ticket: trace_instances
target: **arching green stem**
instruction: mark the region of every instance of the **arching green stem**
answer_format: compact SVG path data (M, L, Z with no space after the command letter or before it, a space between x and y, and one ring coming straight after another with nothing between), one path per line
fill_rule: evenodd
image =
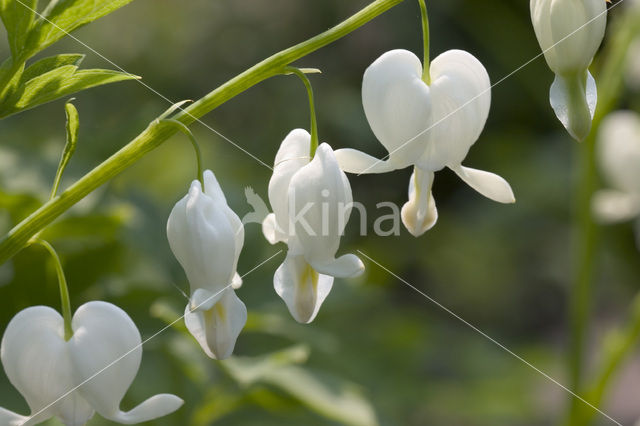
M423 47L424 51L423 62L423 73L422 78L425 83L430 84L430 39L429 22L427 10L425 0L418 0L420 5L421 13L422 24L423 38Z
M32 239L31 243L40 245L46 249L53 259L57 274L61 301L61 305L64 322L64 335L65 341L69 341L73 335L71 309L69 293L67 283L59 256L55 250L47 241L39 239Z
M316 116L314 96L312 87L309 79L304 71L298 68L292 67L285 67L285 73L290 74L288 73L294 74L300 78L305 86L308 94L310 117L310 132L311 136L310 151L310 157L313 158L319 143L317 120Z
M200 182L202 186L202 190L205 191L205 185L203 176L202 157L200 148L195 138L190 130L186 125L179 121L172 119L162 119L159 123L166 123L175 126L183 133L188 137L194 149L197 163L197 178Z
M121 149L92 170L63 192L46 203L18 224L0 239L0 265L25 246L30 239L54 220L94 190L137 162L142 157L160 145L178 131L175 126L159 125L152 123L140 134ZM253 86L266 79L282 73L283 68L295 61L347 35L404 0L376 0L336 26L312 38L277 53L248 69L220 86L186 108L180 110L173 118L187 125Z

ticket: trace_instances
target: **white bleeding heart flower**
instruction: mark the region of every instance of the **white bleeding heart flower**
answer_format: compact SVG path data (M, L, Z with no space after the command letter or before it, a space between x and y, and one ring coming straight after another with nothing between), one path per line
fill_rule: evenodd
M274 275L274 286L278 294L285 302L292 315L298 322L309 323L314 319L332 287L334 277L344 278L356 276L364 272L364 265L356 255L349 254L336 258L340 240L350 214L352 202L351 188L346 176L339 166L331 147L326 142L319 145L312 161L309 156L311 137L305 130L297 129L289 133L282 143L276 156L273 175L269 183L269 199L274 213L269 214L263 223L263 232L270 243L285 242L288 246L287 257Z
M64 319L58 312L46 306L30 307L18 313L10 322L4 334L0 348L0 357L7 376L15 388L23 395L31 410L31 415L25 416L0 408L0 424L5 426L34 425L56 416L67 426L83 426L97 412L106 419L123 424L137 424L170 414L179 408L184 402L176 396L168 394L155 395L128 412L120 411L120 403L138 372L142 355L141 335L131 318L121 309L110 303L95 301L84 304L78 308L72 319L73 336L66 342L64 338Z
M484 67L473 55L461 50L451 50L443 53L433 60L430 66L430 85L422 80L422 64L414 54L405 50L392 50L384 54L368 67L363 77L362 94L364 110L373 132L389 153L387 160L383 161L353 149L340 149L335 152L341 168L349 173L382 173L411 166L416 166L409 185L409 200L402 209L403 222L412 235L419 236L432 227L437 219L437 211L431 191L435 172L448 167L474 189L490 199L504 203L511 203L515 201L511 188L505 180L495 174L465 167L461 164L472 146L480 136L488 116L491 100L491 89L489 77Z
M597 141L597 153L601 172L606 181L611 185L611 189L604 189L596 192L592 201L595 216L603 223L612 223L626 221L638 218L637 235L640 248L640 115L630 111L620 111L608 115L603 121L600 128Z
M550 102L558 118L574 139L582 141L589 135L597 101L597 91L595 81L588 70L594 56L604 37L607 17L605 0L531 0L530 7L532 21L537 38L549 67L556 75L550 90Z
M204 174L204 193L201 184L197 179L193 181L187 195L174 206L167 224L167 233L171 250L183 268L190 284L191 294L190 301L185 310L185 324L209 357L216 359L224 359L231 355L238 337L247 320L247 311L245 306L235 293L234 289L239 287L242 281L236 271L238 261L244 242L244 229L240 219L228 205L223 192L213 173L208 169Z

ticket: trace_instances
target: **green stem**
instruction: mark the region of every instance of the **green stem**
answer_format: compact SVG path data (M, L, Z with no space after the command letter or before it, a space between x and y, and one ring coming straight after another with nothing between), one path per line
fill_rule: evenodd
M174 125L183 133L188 137L191 143L195 153L197 165L197 178L200 182L202 187L202 191L205 192L205 185L203 175L202 157L201 152L199 145L196 140L189 128L181 122L176 120L170 119L163 119L162 122L170 123Z
M157 147L178 131L175 126L162 125L154 121L137 137L83 177L61 194L45 204L17 225L6 235L0 239L0 265L22 249L30 238L91 192L132 165L149 152ZM177 114L173 119L188 125L217 107L265 79L282 73L283 68L295 61L347 35L404 0L377 0L334 27L308 40L273 55L233 78Z
M46 240L34 239L30 241L34 244L39 244L47 250L53 259L57 274L58 279L62 310L64 322L64 335L65 341L69 341L73 335L71 309L68 287L60 259L56 251Z
M314 97L313 90L309 79L305 73L299 69L294 67L286 67L285 71L295 74L301 79L307 91L309 103L310 115L310 132L311 136L310 149L310 158L313 158L319 143L317 120L316 115Z
M422 78L425 83L430 84L430 73L429 69L430 65L430 39L429 22L427 10L425 0L419 0L421 14L423 37L423 73Z
M591 207L591 199L596 188L595 139L592 132L585 141L577 146L579 150L578 159L578 176L575 190L576 196L576 201L574 214L577 226L574 244L575 250L574 280L571 288L570 299L570 327L571 331L569 355L570 375L569 380L570 388L579 394L582 388L582 375L584 360L585 340L590 320L592 288L596 257L597 235L597 228L592 216ZM575 398L571 399L571 413L576 412L582 402Z
M601 371L598 375L589 393L589 401L597 407L601 404L609 382L623 362L630 354L636 346L640 337L640 293L634 297L631 307L631 320L623 330L615 332L609 335L605 343L605 347L607 348L605 360ZM595 414L592 410L588 410L580 420L582 425L588 425Z
M582 384L583 358L582 353L588 327L596 252L598 229L592 217L590 202L597 183L594 145L600 124L606 115L614 109L621 93L623 73L619 72L626 59L629 45L640 32L640 10L628 13L613 27L612 42L608 44L606 52L602 55L601 68L597 77L599 98L590 133L584 142L578 144L579 154L579 178L576 189L577 193L575 218L577 222L576 255L576 265L570 295L571 334L569 356L570 381L571 389L579 394L583 393ZM583 421L582 411L587 409L580 406L579 401L571 397L568 424L572 426L585 426L588 422ZM604 384L601 388L603 392L611 374L601 376Z

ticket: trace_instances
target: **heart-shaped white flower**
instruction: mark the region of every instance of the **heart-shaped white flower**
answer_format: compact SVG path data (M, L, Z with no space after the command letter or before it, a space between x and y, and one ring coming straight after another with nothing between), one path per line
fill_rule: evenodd
M402 216L404 224L412 234L418 236L433 226L438 216L431 191L435 172L448 167L458 174L466 183L485 196L498 202L511 203L515 201L512 190L505 180L494 174L464 167L461 163L481 134L488 116L491 100L490 80L484 67L473 55L461 50L451 50L443 53L433 60L430 66L430 85L422 80L422 64L414 54L405 50L392 50L382 55L365 71L362 89L363 106L372 131L389 152L387 160L383 161L353 149L339 149L335 153L342 169L352 173L382 173L410 166L416 166L409 187L409 201L403 208Z
M286 303L293 317L302 324L313 320L332 287L334 277L352 277L363 273L364 266L360 259L351 253L336 258L341 238L352 208L352 196L349 180L339 167L332 148L325 143L319 145L312 161L309 156L311 137L305 130L295 129L283 141L276 156L273 175L269 184L269 197L274 213L269 214L263 223L263 232L270 243L285 242L288 246L287 257L274 276L274 286L278 294Z
M0 424L5 426L34 425L56 416L68 426L82 426L93 416L94 410L107 419L124 424L142 423L172 413L182 405L183 401L174 395L164 394L155 395L128 412L121 411L119 407L121 401L136 375L140 365L142 354L141 338L137 328L125 311L109 303L96 301L83 304L74 314L72 322L73 335L69 341L64 341L64 321L61 315L51 308L42 306L30 307L20 312L11 320L4 334L0 348L0 356L5 371L10 381L26 400L31 410L31 416L23 416L0 408Z

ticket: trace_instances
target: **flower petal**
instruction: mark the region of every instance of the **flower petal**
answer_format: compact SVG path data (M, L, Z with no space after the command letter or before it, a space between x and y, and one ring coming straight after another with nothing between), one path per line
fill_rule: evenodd
M579 141L584 140L588 135L591 129L591 124L594 114L597 101L597 90L595 81L589 71L582 72L584 73L565 75L556 75L553 83L550 89L550 103L557 117L573 138Z
M295 129L289 133L282 143L276 155L273 174L269 182L268 194L271 206L275 215L277 227L277 235L289 235L288 196L288 190L291 178L299 169L310 162L310 145L311 137L309 133L302 129Z
M167 234L171 249L185 271L193 293L198 287L214 292L223 288L231 282L237 262L238 252L244 237L239 217L235 223L228 219L234 214L227 205L223 204L219 195L213 198L202 192L200 182L196 180L192 184L188 195L176 204L170 215L167 226ZM214 186L210 180L209 186Z
M639 216L640 214L640 194L632 194L615 190L600 190L595 193L592 200L592 207L594 214L599 221L603 223L613 223L627 221Z
M178 409L182 404L182 400L172 395L157 395L128 412L122 412L119 407L121 400L136 376L142 356L141 339L138 329L128 315L118 307L109 303L96 301L84 304L75 312L72 323L75 335L67 342L79 386L79 392L99 414L110 420L127 424L141 423L166 415Z
M0 424L4 426L30 426L36 423L29 421L29 417L20 415L0 407ZM45 420L42 417L40 421Z
M318 147L313 161L300 169L291 179L289 190L290 220L293 224L296 238L299 242L308 261L321 262L333 260L340 244L340 236L348 220L352 198L351 188L344 172L340 169L335 156L329 144L323 143Z
M407 229L413 236L418 237L435 225L438 217L435 201L431 192L434 177L434 173L426 171L416 167L410 179L409 188L409 200L402 208L401 215L403 223Z
M310 264L315 270L321 274L327 275L338 278L347 278L359 276L363 273L365 268L363 262L355 254L346 254L336 259L323 262L314 262Z
M437 171L448 165L462 162L473 144L477 141L485 125L491 105L491 86L488 74L481 62L468 52L460 50L448 50L434 59L430 67L431 82L432 112L429 126L425 127L429 142L425 145L422 157L413 163L426 170Z
M506 180L498 175L492 173L458 165L451 168L462 180L482 195L497 202L504 203L515 203L515 198L512 189Z
M210 310L192 312L187 305L185 312L185 324L189 331L195 338L209 357L221 360L231 356L237 339L247 320L247 311L243 302L238 298L233 289L229 288L223 292L222 298Z
M9 380L26 400L34 417L29 417L29 424L37 424L53 416L59 416L66 424L85 424L93 415L93 410L74 390L74 375L67 344L64 339L64 323L59 313L49 307L37 306L28 308L20 312L10 321L2 340L0 354L3 366Z
M597 145L597 152L600 167L607 181L616 189L629 193L640 194L640 115L631 111L618 111L608 115L602 122L598 136Z
M381 160L355 149L346 148L334 151L335 155L340 167L344 172L356 174L374 174L385 173L395 170L388 160Z
M549 18L550 24L551 38L555 44L553 48L556 52L556 63L549 66L557 73L563 73L587 70L604 37L606 27L607 15L606 2L600 0L560 1L551 1Z
M203 289L197 289L192 292L189 302L190 309L193 311L205 311L211 309L222 297L224 291L219 290L215 292Z
M432 103L430 89L422 79L422 64L415 54L406 50L399 49L386 52L370 65L364 73L362 87L362 100L366 116L372 130L378 139L390 153L389 162L397 169L412 165L421 154L428 137L426 134L420 134L428 127Z
M311 267L305 260L303 256L293 256L289 255L277 270L274 276L274 287L277 293L285 302L291 314L295 320L301 323L311 323L316 316L322 304L328 295L332 287L334 278L327 275L320 274Z
M243 283L242 277L236 272L234 275L232 282L232 288L235 290L241 288Z
M279 242L287 242L288 237L279 229L276 221L276 217L274 213L269 213L262 223L262 228L263 234L267 240L271 244L276 244Z

